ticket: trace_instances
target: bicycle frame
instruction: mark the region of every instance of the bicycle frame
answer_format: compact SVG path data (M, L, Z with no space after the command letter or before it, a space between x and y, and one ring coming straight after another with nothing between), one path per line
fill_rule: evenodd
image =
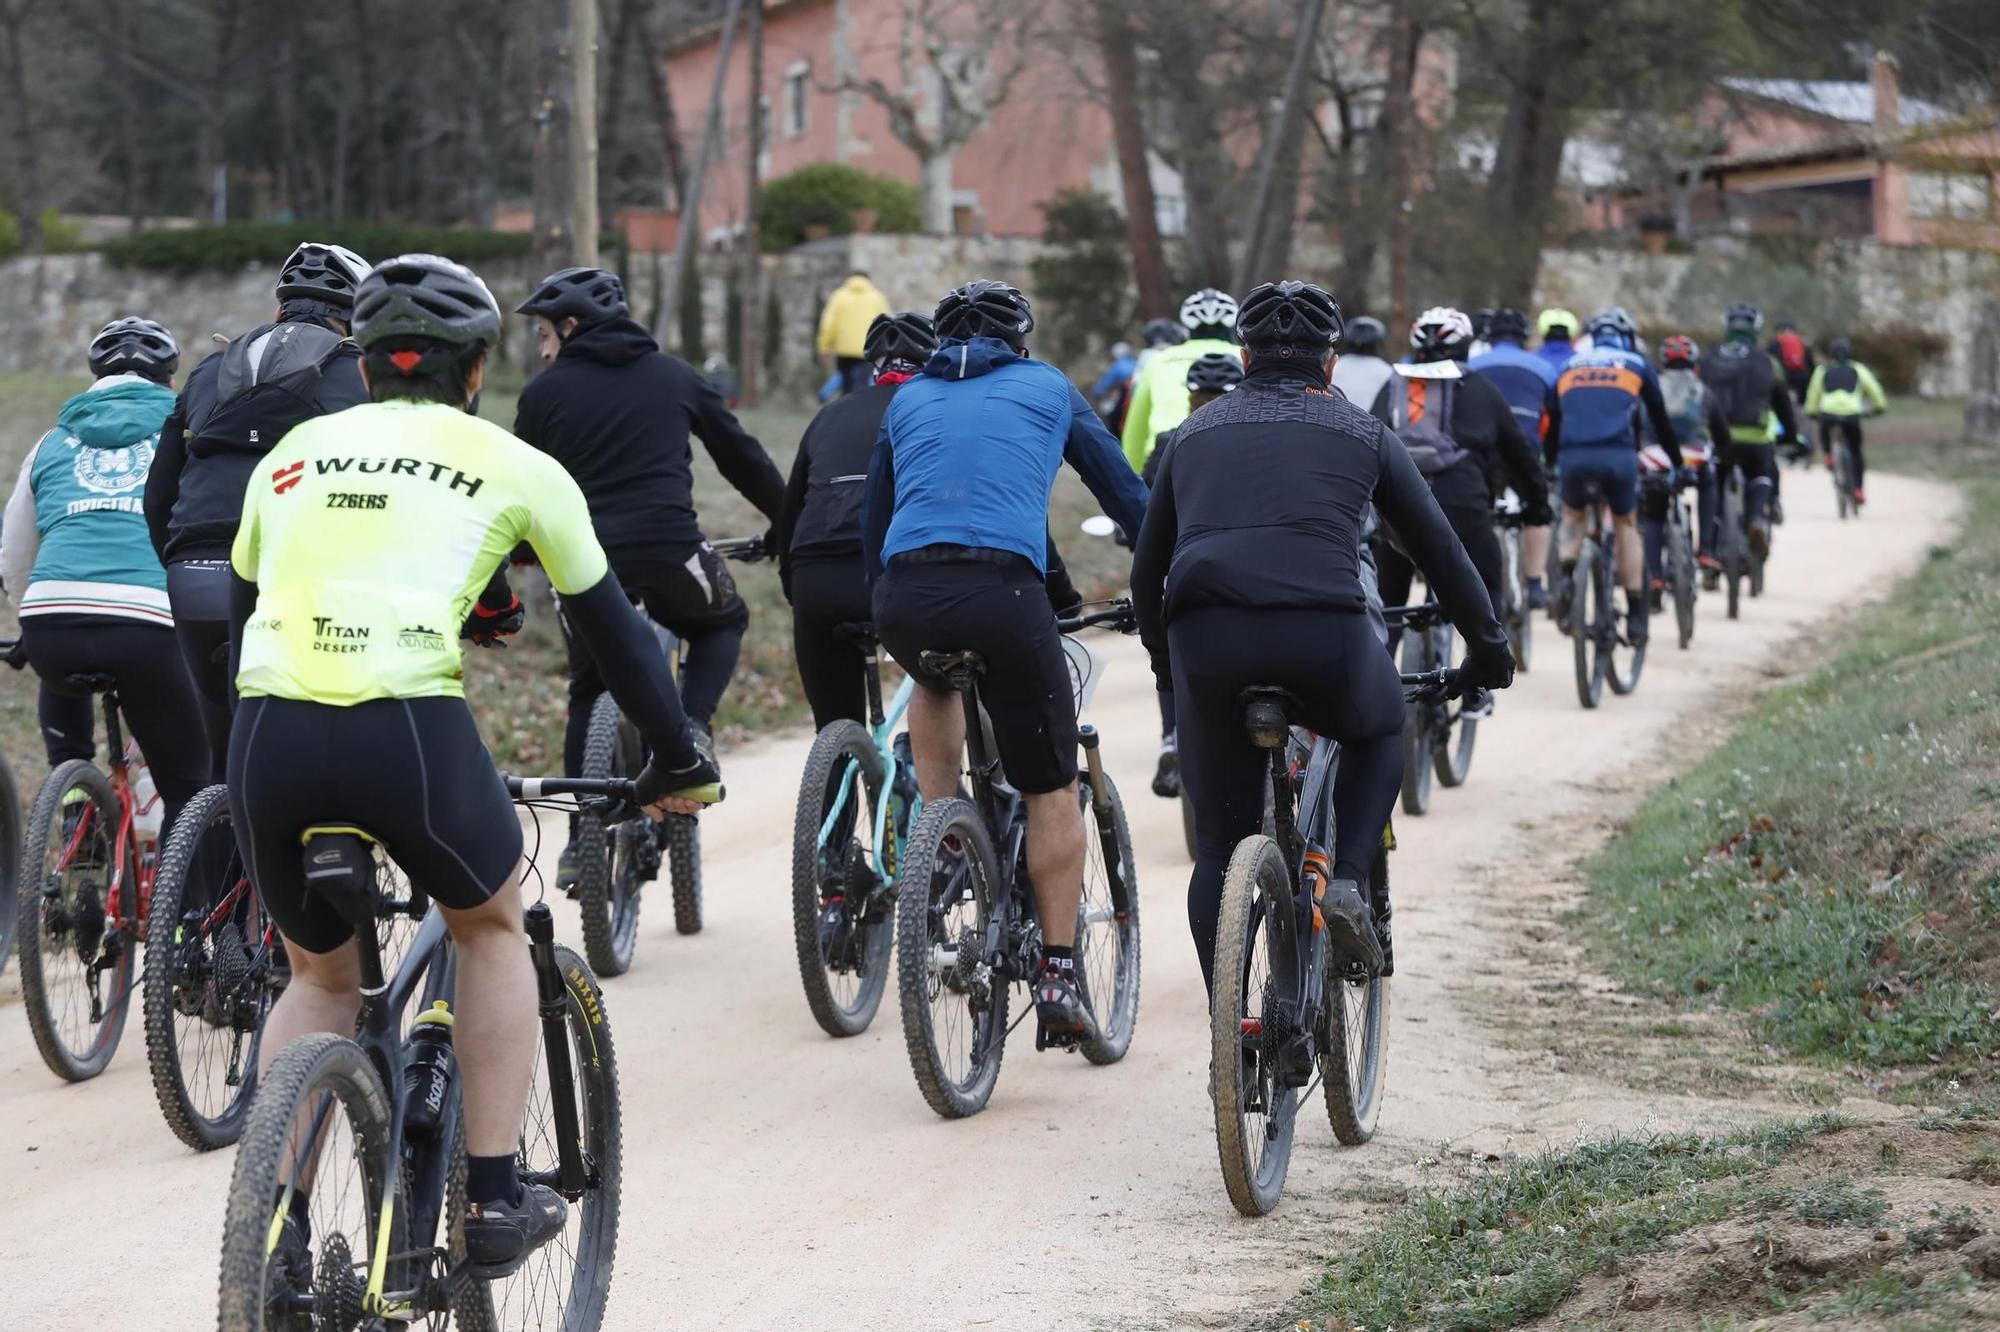
M882 704L879 660L876 649L871 647L865 656L871 738L882 761L885 778L872 810L871 870L879 882L886 884L891 876L881 852L888 844L884 839L893 835L890 816L896 766L893 744L896 731L906 714L916 685L907 675L891 700L886 713ZM817 835L817 848L824 850L846 812L848 798L855 787L860 769L851 761L845 766L840 786ZM922 800L920 792L908 816L911 826L921 811Z

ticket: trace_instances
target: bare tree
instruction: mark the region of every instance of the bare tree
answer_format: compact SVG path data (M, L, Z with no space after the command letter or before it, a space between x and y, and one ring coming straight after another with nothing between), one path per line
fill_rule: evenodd
M13 151L12 156L11 189L23 247L32 253L43 249L41 166L32 99L27 85L24 27L33 0L0 0L0 41L4 41L4 51L0 51L0 71L4 71L4 94L12 110Z
M1151 176L1147 136L1140 106L1135 32L1128 6L1113 0L1095 0L1095 44L1104 70L1106 99L1113 128L1123 196L1127 237L1140 311L1148 315L1170 309L1171 295Z
M1305 120L1309 117L1309 77L1314 63L1319 27L1326 0L1301 0L1298 31L1276 125L1267 134L1259 162L1248 227L1234 289L1245 292L1266 269L1276 279L1288 262L1297 217L1298 163L1303 144Z
M759 392L762 306L760 208L761 185L760 158L767 130L763 104L764 34L762 4L753 6L748 15L747 137L744 149L746 189L745 214L740 238L742 269L739 301L741 344L735 351L743 405L756 407Z
M895 56L896 86L853 69L843 70L827 90L862 94L887 110L892 135L920 160L920 211L924 231L941 234L953 232L952 171L954 157L1006 101L1029 63L1041 5L1020 0L995 5L987 0L902 0Z
M597 262L595 162L595 0L543 0L539 11L541 26L536 73L535 133L533 150L535 238L536 257L544 271L579 263Z

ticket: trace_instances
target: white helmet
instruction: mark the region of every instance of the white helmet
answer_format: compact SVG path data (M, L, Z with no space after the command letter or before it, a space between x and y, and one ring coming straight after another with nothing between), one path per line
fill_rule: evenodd
M1423 312L1413 323L1410 333L1410 347L1420 360L1458 359L1469 349L1474 336L1472 321L1465 312L1450 307L1433 307Z
M1179 322L1191 330L1206 326L1218 326L1234 330L1238 314L1238 302L1227 293L1213 288L1203 288L1187 297L1180 310Z

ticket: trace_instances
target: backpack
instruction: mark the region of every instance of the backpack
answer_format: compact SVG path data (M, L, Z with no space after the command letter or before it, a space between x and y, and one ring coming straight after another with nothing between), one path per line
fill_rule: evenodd
M1780 359L1786 371L1793 373L1802 373L1807 367L1807 346L1801 335L1794 331L1787 331L1778 334L1775 341Z
M234 452L260 458L294 427L322 413L315 397L326 368L351 342L338 333L316 324L294 320L255 330L230 342L222 353L215 389L215 404L202 422L189 422L188 449L194 458L210 458Z
M1449 428L1457 385L1457 379L1423 379L1396 373L1391 376L1390 393L1391 425L1419 470L1426 477L1436 476L1466 458L1468 451L1450 435Z
M1744 342L1727 342L1703 361L1702 379L1708 390L1717 396L1726 418L1733 426L1763 426L1770 410L1771 389L1777 380L1772 358L1754 345Z
M1671 369L1662 372L1659 377L1667 412L1672 421L1676 435L1683 444L1702 441L1707 436L1707 417L1706 413L1707 391L1697 373L1690 369Z

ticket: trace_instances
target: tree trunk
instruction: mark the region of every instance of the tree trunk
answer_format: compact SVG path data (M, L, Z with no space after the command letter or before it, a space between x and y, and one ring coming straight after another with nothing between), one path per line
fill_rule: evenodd
M2000 298L1989 298L1981 303L1975 313L1970 359L1970 391L1965 409L1964 426L1967 441L1988 447L2000 447Z
M1304 119L1308 111L1306 81L1314 60L1317 32L1326 0L1301 0L1299 27L1277 123L1268 130L1253 192L1248 232L1233 289L1244 293L1262 274L1275 281L1286 265L1298 211L1298 160L1303 147Z
M1186 214L1187 260L1190 271L1185 275L1190 285L1224 287L1230 283L1229 219L1224 200L1235 176L1216 129L1215 92L1202 83L1202 44L1175 34L1158 47L1162 80L1169 91L1171 114L1179 160L1175 164L1182 177Z
M665 183L662 193L663 205L678 210L688 191L687 166L671 93L668 63L661 44L653 34L651 0L632 0L638 5L637 28L649 77L649 87L660 140Z
M572 57L577 19L572 6L589 0L541 0L532 158L535 255L539 269L545 273L578 263L586 238L581 235L579 157L575 141L579 133L577 67ZM594 246L595 226L587 240Z
M1569 109L1558 87L1566 87L1567 59L1577 55L1554 29L1563 22L1559 0L1530 0L1525 35L1530 55L1521 62L1521 74L1504 119L1488 189L1489 215L1508 219L1508 226L1497 230L1498 260L1495 271L1495 299L1522 308L1530 305L1570 120Z
M922 230L928 234L949 235L955 232L953 201L953 153L934 150L920 157L920 213Z
M273 70L273 103L275 108L277 157L275 175L277 195L285 211L295 217L307 215L300 198L299 165L302 155L298 152L296 102L297 71L296 52L293 42L288 35L280 40Z
M239 10L238 0L222 0L213 7L216 25L212 65L200 99L200 118L196 139L197 168L207 220L218 225L228 220L227 140L228 96L234 81L231 67L234 54Z
M568 140L568 171L574 232L572 248L576 264L593 266L599 263L600 218L598 206L599 161L597 79L598 55L597 0L569 0L571 25L568 52L572 118Z
M598 210L601 218L615 218L619 201L612 196L613 185L625 165L622 159L625 88L628 54L647 59L649 51L630 51L636 44L636 17L638 0L618 0L611 21L608 49L602 62L605 79L603 97L599 107L599 138L600 168L607 162L610 169L600 171L598 183Z
M387 165L382 114L383 99L380 94L371 34L376 30L371 26L367 0L354 0L354 17L360 83L358 100L360 142L359 157L363 219L371 223L383 223L387 210Z
M1105 70L1108 106L1112 123L1123 195L1126 228L1139 309L1144 318L1172 308L1163 246L1158 226L1157 207L1151 180L1145 126L1140 112L1135 36L1123 10L1111 0L1096 0L1097 46Z
M748 74L746 91L748 132L744 146L746 189L744 223L741 235L741 342L736 352L742 406L757 406L761 364L760 322L762 317L760 208L761 178L759 161L765 130L762 97L764 65L764 29L761 3L753 7L748 18Z
M693 300L695 326L698 332L700 299L691 257L698 248L701 196L713 153L718 140L728 71L743 0L730 0L724 19L704 129L693 171L689 174L681 203L674 258L667 279L663 310L674 311L681 320L683 332L682 354L693 360L699 347L691 351L684 336L688 325L687 301Z
M114 91L121 122L129 126L140 123L140 109L136 86L131 73L130 62L134 49L132 12L125 0L111 0L108 7L112 37L111 57L104 76ZM127 138L121 145L120 211L126 216L131 230L138 230L145 210L143 172L144 148L135 138Z
M43 203L39 153L33 107L26 80L22 32L29 0L7 0L0 4L0 34L5 34L5 96L12 109L14 144L11 189L22 245L27 252L40 253L46 245L42 225Z
M1413 316L1410 288L1410 271L1413 217L1414 141L1417 131L1411 82L1421 38L1408 11L1413 0L1393 0L1389 32L1389 75L1382 117L1388 161L1388 197L1387 240L1389 251L1389 309L1388 330L1391 348L1401 345Z

